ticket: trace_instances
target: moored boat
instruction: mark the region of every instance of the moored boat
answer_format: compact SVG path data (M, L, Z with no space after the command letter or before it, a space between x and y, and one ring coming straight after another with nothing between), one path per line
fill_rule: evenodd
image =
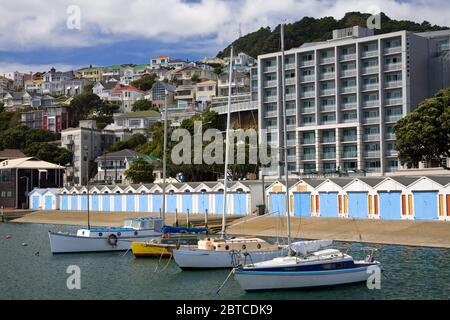
M60 232L48 232L50 241L51 252L55 254L60 253L102 252L103 251L125 251L130 249L132 241L149 241L162 236L162 220L158 218L138 218L136 219L126 219L123 227L115 228L95 228L79 229L76 234L72 234Z

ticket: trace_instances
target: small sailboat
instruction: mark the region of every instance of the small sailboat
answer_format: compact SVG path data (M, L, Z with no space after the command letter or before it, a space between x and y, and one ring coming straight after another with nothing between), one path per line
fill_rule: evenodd
M217 268L231 268L244 261L258 262L272 259L287 254L287 247L282 245L272 244L258 238L225 238L227 206L227 201L223 201L222 226L222 238L207 238L198 242L197 247L189 247L183 246L173 250L173 257L178 266L182 269L193 269L195 270ZM228 104L227 117L225 157L224 184L224 199L227 199L228 167L230 135L230 116L233 74L233 47L231 47L229 75L229 83Z
M381 268L380 262L374 260L373 254L369 254L364 261L355 261L352 256L343 253L335 249L322 249L332 244L330 240L304 241L291 243L290 234L290 224L289 201L286 201L286 210L288 234L289 255L262 262L244 265L233 269L234 277L243 289L247 291L305 288L341 285L366 281L371 274L371 268ZM286 107L285 100L283 97L284 131L284 163L286 186L288 186L287 152L286 137ZM282 23L281 28L282 68L283 93L284 91L284 27ZM286 188L286 199L288 199L288 188Z
M141 241L150 241L162 237L162 219L158 218L136 218L134 219L126 219L123 227L115 228L93 228L79 229L76 234L48 231L50 242L51 252L55 254L58 253L71 253L94 252L117 251L125 251L129 249L132 241L138 240Z

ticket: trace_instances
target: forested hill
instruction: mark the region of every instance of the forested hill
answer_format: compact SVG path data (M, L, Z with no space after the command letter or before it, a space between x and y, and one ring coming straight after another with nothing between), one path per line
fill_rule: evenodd
M323 41L332 38L332 30L355 26L356 24L365 28L370 14L365 14L358 12L349 12L341 20L337 20L332 17L319 18L305 17L294 23L285 25L285 46L287 50L301 45L306 42ZM273 52L279 51L280 45L280 26L277 26L273 31L268 27L262 28L255 32L246 35L233 42L235 52L244 52L256 58L258 55ZM391 19L383 13L381 13L381 30L375 30L376 34L386 33L404 30L416 32L420 32L441 30L450 28L433 25L426 21L419 23L404 20L400 21ZM229 55L230 45L226 49L218 53L217 57L223 58Z

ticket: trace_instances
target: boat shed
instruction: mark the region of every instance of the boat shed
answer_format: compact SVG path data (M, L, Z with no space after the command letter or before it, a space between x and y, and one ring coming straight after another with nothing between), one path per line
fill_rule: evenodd
M346 194L344 197L344 212L348 218L372 218L374 214L373 199L375 192L373 187L378 183L383 180L379 177L377 182L376 178L357 178L347 184L344 188Z
M337 218L344 215L342 205L343 201L343 197L345 196L344 186L348 184L352 180L335 178L336 179L327 179L320 184L316 187L315 204L315 211L317 216L324 217L328 217Z
M389 220L412 219L410 207L413 207L407 204L412 202L412 197L407 187L418 179L413 177L388 177L373 187L377 193L374 196L374 218L385 220Z
M29 194L29 205L30 209L35 210L42 210L44 207L43 198L43 194L47 189L34 188Z
M298 216L307 217L315 214L315 199L316 187L320 185L324 180L316 179L302 179L295 183L290 189L289 196L292 201L290 207L291 211L291 215Z
M286 200L285 195L286 189L285 184L277 180L268 186L266 190L266 195L268 202L269 214L274 215L281 215L281 216L285 215L286 209ZM290 180L288 187L289 189L298 182ZM293 207L293 201L290 200L290 207Z

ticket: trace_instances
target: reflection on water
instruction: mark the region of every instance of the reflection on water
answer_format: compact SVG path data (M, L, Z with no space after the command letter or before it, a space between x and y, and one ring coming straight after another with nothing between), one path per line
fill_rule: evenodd
M220 295L216 295L216 291L227 276L230 270L200 271L182 272L173 261L154 259L135 259L130 252L124 257L124 252L84 254L51 255L47 233L49 229L54 230L75 231L75 227L60 227L46 225L14 224L0 224L0 280L1 286L0 299L447 299L450 295L450 251L445 249L418 248L397 246L370 245L379 249L377 259L383 262L385 271L381 284L381 290L369 290L362 284L333 288L309 290L245 293L232 278L221 291ZM81 290L68 290L66 284L67 276L66 270L69 265L78 265L81 270ZM336 243L336 247L345 251L357 258L363 258L365 244ZM11 239L7 240L5 235L11 235Z

